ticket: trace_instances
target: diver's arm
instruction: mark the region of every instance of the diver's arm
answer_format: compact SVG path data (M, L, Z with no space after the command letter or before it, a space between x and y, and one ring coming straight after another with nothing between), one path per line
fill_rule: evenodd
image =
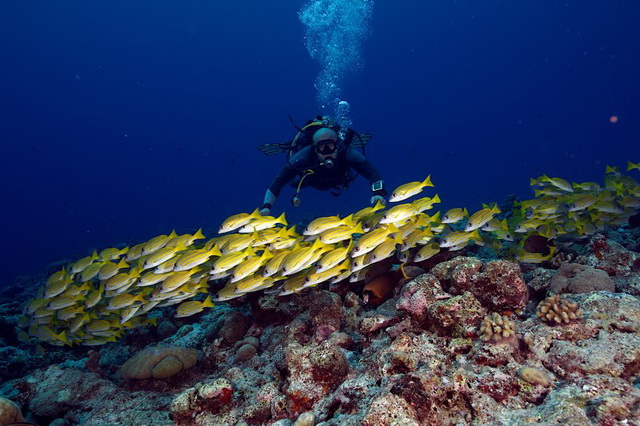
M269 215L271 209L275 203L282 189L296 174L296 170L287 163L283 167L266 191L263 204L259 212L264 215Z
M372 191L372 203L379 199L383 201L385 196L387 195L382 178L375 167L362 154L352 147L347 149L346 156L347 165L352 168L370 182Z
M297 153L287 161L269 187L266 191L263 204L260 210L261 214L270 214L271 209L275 203L283 187L295 177L299 170L308 167L310 150L307 147Z

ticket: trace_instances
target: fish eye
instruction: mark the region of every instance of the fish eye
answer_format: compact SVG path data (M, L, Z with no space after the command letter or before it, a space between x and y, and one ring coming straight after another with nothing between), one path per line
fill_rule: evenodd
M360 250L360 248L356 246L354 249L355 252L356 250L356 252Z

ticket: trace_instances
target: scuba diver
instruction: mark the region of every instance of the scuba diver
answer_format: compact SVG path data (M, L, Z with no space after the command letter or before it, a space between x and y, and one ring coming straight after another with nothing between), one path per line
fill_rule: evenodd
M337 197L360 174L370 182L372 193L371 203L374 204L379 201L384 204L386 193L383 181L376 169L364 156L364 147L372 135L368 134L359 134L352 129L338 126L331 118L324 116L317 116L315 120L309 120L302 129L295 126L299 131L295 138L291 141L280 143L261 145L259 149L269 155L288 152L287 161L266 192L260 214L269 215L282 189L287 183L297 189L291 203L296 207L301 204L300 191L302 187L313 187L320 190L326 190ZM361 153L356 147L362 148Z

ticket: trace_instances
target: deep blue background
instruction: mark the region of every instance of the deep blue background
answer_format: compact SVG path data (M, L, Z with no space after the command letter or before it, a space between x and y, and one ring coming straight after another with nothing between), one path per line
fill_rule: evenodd
M201 226L212 231L227 215L255 208L284 159L262 155L255 146L293 137L287 113L301 123L318 113L313 85L319 69L304 47L304 29L297 15L304 1L105 1L91 2L3 0L0 4L0 104L2 256L0 286L19 275L41 271L55 259L78 257L119 242L140 242L161 233L192 231ZM512 192L530 196L527 179L545 173L575 181L601 180L604 165L640 161L640 96L638 44L640 37L640 5L637 0L619 1L377 1L374 7L371 36L363 46L364 68L344 80L342 96L350 102L355 129L376 134L366 152L391 187L431 175L445 208L459 206L478 209L481 202L499 201ZM291 191L286 189L273 212L286 210L290 220L351 211L365 206L370 196L366 183L361 179L340 199L310 189L303 193L303 207L294 210L289 203ZM620 116L617 125L608 122L611 115Z

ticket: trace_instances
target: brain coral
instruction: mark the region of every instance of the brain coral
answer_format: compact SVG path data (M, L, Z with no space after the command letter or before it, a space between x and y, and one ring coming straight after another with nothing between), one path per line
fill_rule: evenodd
M552 279L550 283L550 291L556 294L563 293L586 293L605 290L611 292L615 292L615 286L612 280L605 271L584 265L567 263L560 266L556 274Z
M24 419L19 408L15 403L10 400L0 396L0 425L7 425L16 422L25 420Z
M120 370L120 374L123 378L130 379L146 379L150 378L163 379L173 376L181 371L192 367L197 363L199 356L199 351L193 349L178 347L156 347L145 349L135 355L123 364Z

